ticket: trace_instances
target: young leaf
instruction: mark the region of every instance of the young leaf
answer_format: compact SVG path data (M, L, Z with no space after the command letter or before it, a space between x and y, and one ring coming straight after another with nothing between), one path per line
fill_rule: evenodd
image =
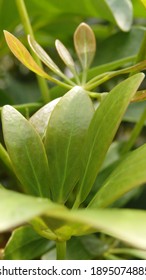
M96 48L96 42L94 34L92 30L87 24L83 23L81 23L77 28L74 34L74 43L76 51L82 65L83 69L87 69L91 64L93 60L95 54Z
M97 208L106 207L118 199L126 193L145 182L146 182L146 144L132 152L125 158L122 161L117 167L111 174L95 196L89 205L90 208Z
M45 78L47 78L49 77L36 63L33 58L28 51L20 41L13 35L7 31L4 31L5 38L8 45L13 54L17 57L18 60L22 62L27 68L39 75Z
M35 259L39 257L53 247L53 242L46 239L42 237L35 232L31 226L25 226L18 228L12 232L12 234L4 250L4 259L7 260L30 260Z
M29 44L32 49L44 64L48 67L55 73L62 76L62 72L61 71L58 67L50 57L40 45L29 35L28 36L28 40Z
M87 130L90 122L93 115L94 111L93 105L90 99L84 90L80 87L76 86L61 98L61 99L55 107L51 115L46 132L45 143L46 152L47 154L52 181L52 185L51 189L52 195L54 201L64 202L75 185L79 177L80 165L80 154L85 136Z
M56 40L55 43L56 48L61 58L66 65L70 70L75 77L76 79L78 76L78 75L76 71L75 64L72 57L71 56L69 52L63 44L58 40Z
M103 162L106 155L108 149L112 141L127 107L131 99L134 95L137 89L144 78L144 74L140 73L133 76L122 82L114 88L112 90L105 98L97 109L91 122L85 141L82 155L82 159L81 174L78 186L78 192L75 204L77 206L84 200L90 191Z
M29 120L29 121L34 127L37 131L41 137L42 138L44 137L49 120L50 116L56 105L60 100L60 98L57 98L55 99L44 106L33 115L31 117Z
M2 114L2 121L4 137L5 143L16 175L22 184L25 192L38 196L49 197L49 175L47 158L45 152L40 136L38 135L36 131L26 119L15 109L11 106L7 105L3 107Z

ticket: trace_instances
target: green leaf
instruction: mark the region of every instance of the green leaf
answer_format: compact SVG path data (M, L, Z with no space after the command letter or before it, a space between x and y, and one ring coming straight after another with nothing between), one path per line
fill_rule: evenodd
M35 232L31 226L23 226L13 231L11 236L4 250L4 259L7 260L30 260L35 259L39 257L53 247L53 242L50 241L44 238L43 238Z
M34 128L31 125L17 110L10 106L8 105L3 107L2 114L2 121L4 137L5 143L16 175L22 184L24 191L30 194L36 195L38 196L49 197L49 175L47 158L45 152L41 139Z
M90 191L92 187L105 158L108 149L112 141L120 123L126 109L131 99L134 95L137 89L144 78L144 74L140 73L129 78L122 82L114 88L112 90L106 97L101 104L97 109L92 120L85 140L84 145L82 156L82 160L81 173L80 180L78 186L78 192L75 204L76 206L80 204L86 197Z
M48 125L46 133L45 143L46 151L48 158L49 166L52 182L51 192L54 201L65 202L70 192L74 187L79 177L80 165L80 154L85 135L94 112L93 104L90 99L86 93L82 88L77 86L64 95L55 107L51 115Z
M43 215L48 221L54 222L54 227L57 221L58 223L58 227L56 224L56 229L54 232L62 238L62 234L65 236L66 232L70 227L70 235L82 235L87 234L90 232L103 232L114 237L119 239L137 248L144 250L146 250L146 224L142 221L145 221L146 217L146 211L142 210L112 209L106 209L94 210L88 209L72 210L68 210L64 207L60 205L53 203L47 199L43 199L30 196L6 190L0 189L1 204L0 205L0 232L4 231L33 219L34 217ZM62 225L62 220L66 226L59 228L59 220Z
M95 54L96 48L96 43L95 36L92 30L87 24L83 23L81 23L77 28L74 34L74 43L76 51L82 65L83 69L87 69L90 65L92 62Z
M29 196L24 194L22 194L4 189L0 189L0 196L1 200L0 209L0 232L6 231L7 230L11 228L27 222L38 216L40 216L46 213L48 215L52 214L51 215L53 218L53 214L60 213L61 211L62 215L65 208L64 207L51 202L49 199L44 199L36 197Z
M146 182L146 171L145 173L146 165L146 145L144 145L132 152L125 158L122 161L117 167L111 174L99 191L94 197L91 202L89 206L91 208L96 208L106 207L118 199L122 196L127 192L128 192L134 188L141 185L142 183Z
M38 133L41 137L42 138L44 137L49 120L50 116L56 105L60 100L60 98L57 98L55 99L44 106L33 115L31 117L29 120L29 121L34 127L36 129Z

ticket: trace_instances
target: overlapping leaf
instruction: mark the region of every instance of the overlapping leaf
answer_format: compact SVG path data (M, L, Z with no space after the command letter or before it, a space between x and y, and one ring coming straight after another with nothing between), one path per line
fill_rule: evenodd
M136 91L144 77L143 73L139 73L129 78L118 85L110 92L97 109L91 122L87 135L82 155L82 160L81 175L78 187L79 193L78 191L77 198L75 204L76 206L80 204L86 197L90 191L102 164L108 149L111 143L126 109L131 99L134 95Z
M46 132L45 145L48 158L50 173L51 173L52 185L51 189L53 200L57 201L62 202L66 201L70 192L75 185L79 177L80 167L80 155L85 135L94 112L93 104L90 99L86 93L82 88L77 86L64 95L55 107L51 115Z
M2 119L4 138L7 149L16 175L22 184L25 192L35 195L43 197L49 197L49 175L47 158L46 156L44 147L40 137L36 131L28 121L15 109L11 106L7 105L3 107L2 114Z
M42 199L13 192L8 190L0 189L1 204L0 205L0 232L10 229L12 227L17 226L23 223L31 220L37 216L44 216L49 219L51 218L52 223L56 224L56 220L60 221L64 221L64 225L71 229L70 230L71 235L80 235L85 234L89 232L103 232L130 244L135 247L140 248L144 250L146 249L146 225L143 221L146 219L146 215L145 211L139 210L115 209L89 210L91 209L73 210L68 210L64 207L51 202L46 199ZM63 231L59 228L59 221L58 225L57 233L59 236L59 230Z
M37 131L41 137L42 139L44 135L49 121L49 119L53 110L58 102L60 101L60 98L57 98L55 99L44 106L33 115L29 120L29 121L34 127Z

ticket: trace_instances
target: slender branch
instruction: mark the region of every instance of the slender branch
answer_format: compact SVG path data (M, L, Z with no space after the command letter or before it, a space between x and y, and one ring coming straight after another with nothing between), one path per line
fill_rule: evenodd
M24 0L16 0L16 4L19 12L22 23L24 27L26 33L31 35L34 39L34 35L29 18L26 8ZM49 91L47 83L45 79L37 75L37 78L39 86L44 103L45 103L49 102L51 98L50 99ZM35 55L33 51L31 49L31 53L38 65L43 69L42 64L39 58Z

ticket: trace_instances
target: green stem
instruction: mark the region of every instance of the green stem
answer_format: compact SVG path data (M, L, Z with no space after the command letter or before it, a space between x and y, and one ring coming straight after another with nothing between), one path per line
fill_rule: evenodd
M140 133L143 127L144 123L146 119L146 109L145 109L141 116L139 120L136 124L131 134L130 139L126 142L121 151L122 153L123 154L128 152L133 146L136 141L136 140Z
M24 1L25 0L16 0L16 4L19 12L22 23L24 27L26 33L31 35L34 39L34 34L31 25L26 8ZM37 76L37 78L39 86L44 103L48 103L51 99L49 93L49 91L47 83L45 79L39 76ZM31 51L32 55L37 63L41 68L43 68L40 59L36 56L32 50Z
M146 69L146 60L145 60L141 62L137 64L136 64L133 66L128 67L120 70L108 72L101 74L95 77L89 81L88 81L84 87L84 89L89 91L103 83L119 75L126 74L131 73L129 72L140 71Z
M145 32L142 43L140 47L140 49L136 58L136 63L137 63L145 59L146 59L146 30Z
M60 241L56 242L56 254L57 252L56 256L57 254L56 259L59 260L65 260L66 256L66 241L58 242Z

